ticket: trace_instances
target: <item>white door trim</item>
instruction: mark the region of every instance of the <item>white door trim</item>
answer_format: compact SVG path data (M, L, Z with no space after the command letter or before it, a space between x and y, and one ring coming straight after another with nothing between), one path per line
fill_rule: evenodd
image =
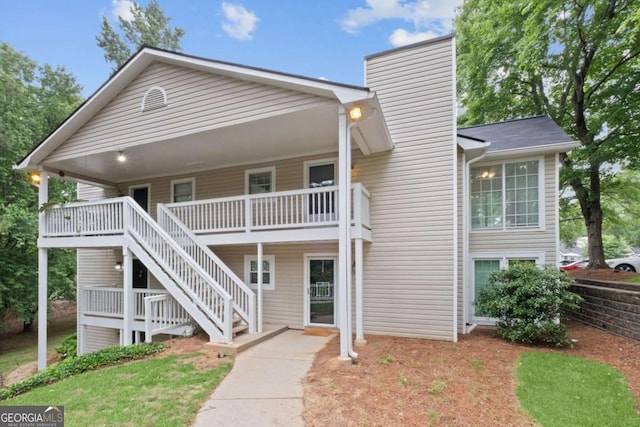
M338 253L333 252L329 253L304 253L304 284L303 288L304 298L304 313L303 326L337 327L338 323L338 312L337 308L338 294L337 289L339 288L338 277L338 268L339 258ZM310 304L309 277L310 273L309 266L309 261L316 259L334 259L334 324L326 324L312 323L310 320Z

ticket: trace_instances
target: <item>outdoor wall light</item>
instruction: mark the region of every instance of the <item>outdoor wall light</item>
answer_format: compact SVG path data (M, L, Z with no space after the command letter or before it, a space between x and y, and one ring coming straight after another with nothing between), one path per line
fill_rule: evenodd
M349 116L351 120L356 121L362 118L363 114L361 107L357 106L355 106L349 110Z
M29 174L29 180L30 180L32 184L37 186L39 185L41 181L41 177L40 175L36 173L31 173L33 174Z
M121 272L123 271L123 266L121 261L117 261L114 267L116 271Z
M120 162L124 162L126 161L126 157L123 151L119 151L118 153L117 160Z

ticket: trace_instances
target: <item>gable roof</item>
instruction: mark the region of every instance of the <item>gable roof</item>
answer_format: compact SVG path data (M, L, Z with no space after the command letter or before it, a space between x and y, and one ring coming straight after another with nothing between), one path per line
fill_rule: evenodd
M548 116L535 116L531 117L469 127L458 128L457 136L477 141L491 143L488 147L488 153L493 154L526 151L550 151L563 152L575 148L578 144Z
M130 83L153 63L164 63L229 77L250 82L265 84L335 100L348 107L358 103L366 104L370 109L382 113L376 94L365 87L338 83L254 67L173 52L153 47L143 46L124 64L92 95L82 104L61 124L15 165L16 169L35 169L45 159L112 100ZM367 122L366 126L383 132L374 132L366 129L366 135L376 140L369 141L375 149L392 144L385 124L376 123L371 125ZM386 139L387 142L379 142Z

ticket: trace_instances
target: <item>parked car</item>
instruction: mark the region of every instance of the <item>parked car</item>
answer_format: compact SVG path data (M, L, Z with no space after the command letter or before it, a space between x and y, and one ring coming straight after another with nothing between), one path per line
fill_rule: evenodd
M612 268L619 271L640 272L640 254L634 254L624 258L618 258L614 259L606 260L606 263Z
M577 261L576 261L566 265L560 267L560 270L564 271L568 271L582 269L586 268L588 264L588 259Z

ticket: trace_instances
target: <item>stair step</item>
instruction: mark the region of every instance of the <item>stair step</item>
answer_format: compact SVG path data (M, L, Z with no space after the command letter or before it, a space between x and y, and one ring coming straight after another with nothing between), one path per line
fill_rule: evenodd
M244 324L242 325L234 326L233 329L233 337L247 330L248 330L249 326Z

